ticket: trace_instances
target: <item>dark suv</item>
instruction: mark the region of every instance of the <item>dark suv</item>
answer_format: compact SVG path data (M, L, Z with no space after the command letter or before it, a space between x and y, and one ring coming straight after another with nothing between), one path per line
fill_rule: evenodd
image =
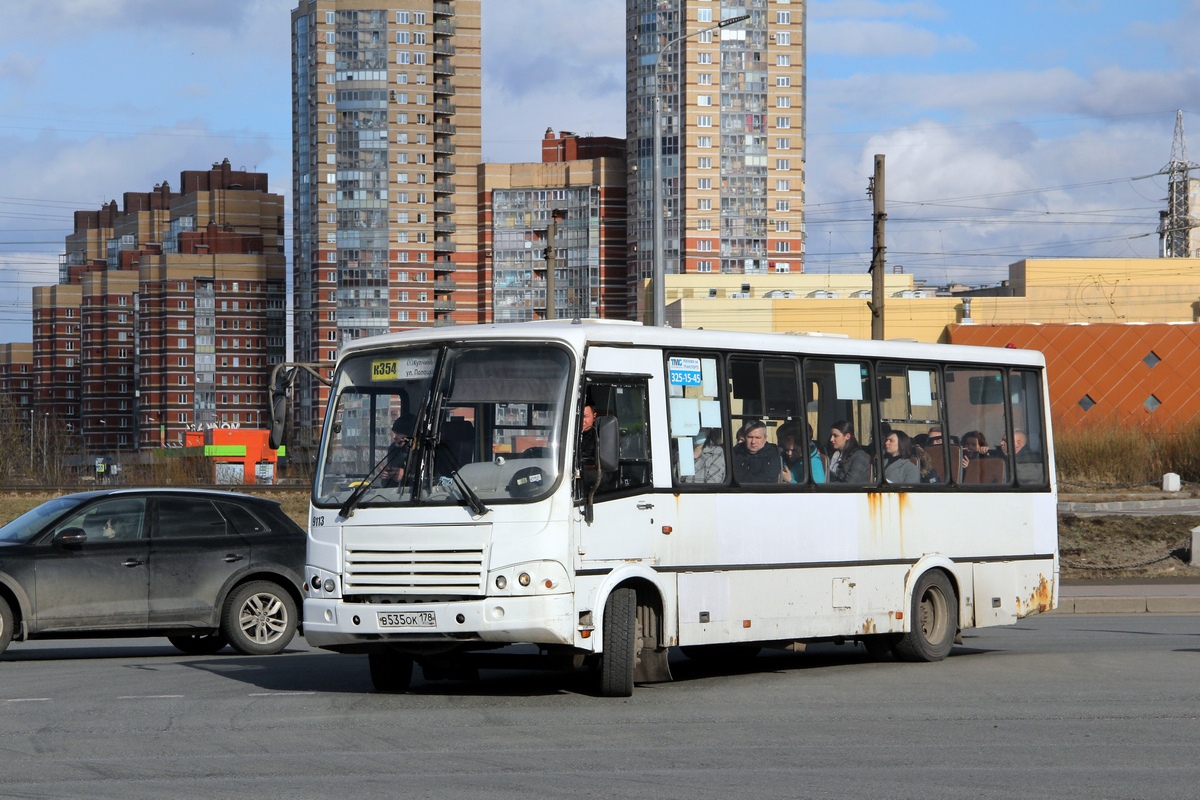
M262 655L280 652L296 634L305 554L306 533L282 512L277 502L240 494L216 491L151 489L96 491L62 496L41 505L0 528L0 654L12 640L93 636L165 636L179 649L188 654L216 653L228 643L241 653Z

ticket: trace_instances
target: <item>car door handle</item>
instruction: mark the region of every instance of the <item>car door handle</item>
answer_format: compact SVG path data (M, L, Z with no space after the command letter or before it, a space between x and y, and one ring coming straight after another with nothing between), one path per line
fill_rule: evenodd
M134 558L129 558L123 562L123 566L131 568L143 565L145 562L142 560Z
M234 563L243 560L244 556L234 553L229 553L224 556L223 560L228 563Z
M653 504L648 502L642 501L637 504L637 509L642 510L649 510L654 508Z

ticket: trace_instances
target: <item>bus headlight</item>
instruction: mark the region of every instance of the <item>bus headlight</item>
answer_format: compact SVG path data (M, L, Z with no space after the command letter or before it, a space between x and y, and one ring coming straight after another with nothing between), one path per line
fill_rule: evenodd
M501 570L494 570L489 572L489 583L495 587L495 593L508 596L531 595L559 591L569 586L568 576L565 567L557 561L540 561L506 566ZM510 583L507 576L515 573L515 580Z

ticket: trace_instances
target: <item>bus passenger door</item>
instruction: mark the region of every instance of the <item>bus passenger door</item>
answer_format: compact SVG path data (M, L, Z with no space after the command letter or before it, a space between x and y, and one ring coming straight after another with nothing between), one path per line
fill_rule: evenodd
M576 518L581 562L612 561L645 561L656 564L665 545L663 528L675 522L667 517L676 509L670 494L655 495L653 431L662 428L665 418L662 396L662 357L660 352L607 348L593 348L589 351L584 388L586 402L594 406L597 417L612 416L618 420L619 464L616 472L601 475L594 495L592 523L584 522L584 496L588 483L584 473L576 483ZM659 461L669 465L664 453Z

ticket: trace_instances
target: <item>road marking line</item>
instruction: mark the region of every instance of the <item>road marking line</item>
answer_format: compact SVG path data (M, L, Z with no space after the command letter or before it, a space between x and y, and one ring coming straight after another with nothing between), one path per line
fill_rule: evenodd
M47 697L39 697L37 698L15 698L7 699L3 702L13 703L30 702L41 702L51 700Z
M251 697L284 696L308 696L315 695L316 691L293 691L291 692L273 692L251 693L247 695Z
M172 699L185 697L184 695L178 694L167 694L163 695L130 696L118 696L117 699L120 700L147 699Z

